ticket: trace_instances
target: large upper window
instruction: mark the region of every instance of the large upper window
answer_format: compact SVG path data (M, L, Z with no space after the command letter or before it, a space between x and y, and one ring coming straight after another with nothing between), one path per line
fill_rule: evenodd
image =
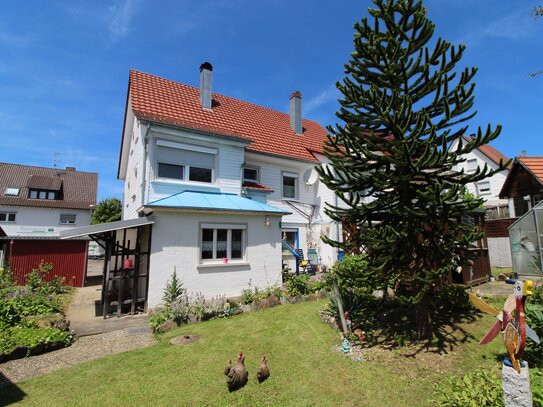
M29 199L33 199L54 200L57 199L57 195L56 191L51 191L34 189L30 189L29 192Z
M291 173L283 173L282 178L282 197L284 198L297 199L297 195L298 175Z
M12 212L0 212L0 222L15 222L16 220L16 213Z
M213 182L215 163L216 149L197 146L193 146L161 140L157 140L157 176L160 178L165 178L183 181L188 181L209 183Z
M231 260L236 261L244 260L245 252L245 237L246 225L239 225L203 224L201 227L201 239L200 243L201 255L200 257L202 262L221 262L225 263Z

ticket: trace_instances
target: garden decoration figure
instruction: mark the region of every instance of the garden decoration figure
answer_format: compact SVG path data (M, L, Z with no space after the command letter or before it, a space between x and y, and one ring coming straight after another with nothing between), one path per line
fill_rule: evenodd
M540 342L538 335L525 323L525 306L526 298L533 293L531 289L534 283L530 280L522 281L518 279L514 286L514 293L507 298L502 311L497 310L471 293L469 293L470 299L474 305L482 311L496 316L498 320L485 336L480 340L480 346L492 341L501 331L503 334L503 340L506 350L510 357L510 360L504 360L504 364L513 367L520 375L521 369L525 364L521 359L527 336L537 343Z

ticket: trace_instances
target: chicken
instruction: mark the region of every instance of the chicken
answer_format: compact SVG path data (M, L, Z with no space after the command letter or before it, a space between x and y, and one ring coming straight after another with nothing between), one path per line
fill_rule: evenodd
M267 359L266 355L262 355L260 368L259 369L257 373L257 379L259 383L261 383L267 379L270 375L269 369L267 365Z
M227 386L230 392L235 391L245 386L248 381L248 373L245 368L244 362L245 356L241 351L237 358L237 363L235 367L232 366L231 360L229 360L224 372L227 377Z

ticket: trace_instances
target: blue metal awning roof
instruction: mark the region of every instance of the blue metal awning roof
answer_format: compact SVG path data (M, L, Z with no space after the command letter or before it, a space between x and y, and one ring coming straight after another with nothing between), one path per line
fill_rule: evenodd
M171 208L216 211L253 212L283 215L291 214L290 212L270 206L248 198L233 194L206 192L184 191L173 195L147 204L146 207L157 208Z

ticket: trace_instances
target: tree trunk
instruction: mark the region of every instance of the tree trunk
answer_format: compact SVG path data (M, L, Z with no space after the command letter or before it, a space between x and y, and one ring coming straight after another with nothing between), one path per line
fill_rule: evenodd
M417 337L422 340L429 339L433 336L432 319L430 311L430 294L426 293L419 303L416 306L415 311L416 317Z

